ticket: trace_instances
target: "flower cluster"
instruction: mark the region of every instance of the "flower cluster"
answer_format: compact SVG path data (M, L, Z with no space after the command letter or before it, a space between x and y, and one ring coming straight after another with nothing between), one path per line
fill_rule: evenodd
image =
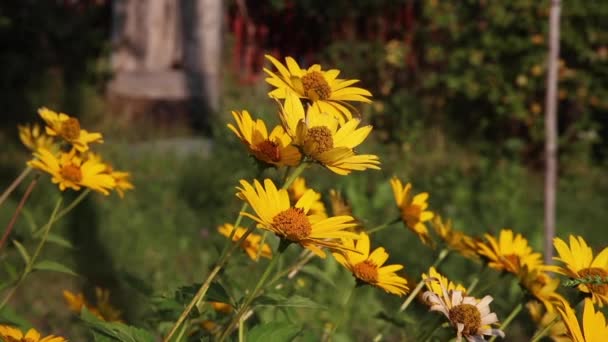
M41 108L38 112L46 125L43 133L38 124L19 126L19 136L24 145L32 151L34 158L27 163L29 167L42 171L51 175L51 181L59 186L59 190L63 191L69 188L77 191L84 187L101 193L108 196L111 190L116 190L120 197L124 197L124 192L134 188L128 172L114 170L110 164L103 161L99 155L92 152L89 145L95 143L103 143L102 133L93 133L81 128L79 120L64 113L57 113L47 108Z

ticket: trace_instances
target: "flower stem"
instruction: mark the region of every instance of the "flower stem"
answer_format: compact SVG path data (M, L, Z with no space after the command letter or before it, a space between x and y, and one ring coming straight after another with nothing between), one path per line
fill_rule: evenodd
M402 220L400 219L402 218L396 218L392 220L377 226L367 230L366 232L369 236L370 235L373 233L375 233L384 229Z
M257 296L259 292L262 288L265 282L269 277L272 270L276 265L280 257L291 242L282 239L277 249L277 253L271 260L268 264L265 271L259 279L254 288L248 295L239 309L234 315L232 319L226 326L221 334L218 339L218 341L222 342L229 336L232 331L233 326L235 326L240 320L244 313L248 310L250 305Z
M38 173L32 180L29 185L22 197L2 237L0 241L0 250L2 249L12 230L18 218L20 213L24 206L26 202L38 181L40 175Z
M50 221L38 230L33 233L34 237L39 237L48 227L48 226L53 224L58 221L66 215L80 203L84 200L91 190L90 189L86 189L80 193L78 197L74 200L65 208L57 213L53 220Z
M560 315L557 315L554 319L541 330L539 331L532 337L531 342L537 342L541 340L550 330L560 319Z
M520 302L511 312L507 318L505 319L501 325L500 329L504 331L517 315L522 310L523 306L524 305ZM496 340L497 336L493 336L489 341L491 342Z
M287 189L293 182L296 178L300 176L303 171L308 167L308 163L304 162L302 162L297 168L293 170L289 176L285 181L281 189Z
M32 168L28 166L20 173L17 177L5 190L0 197L0 207L4 202L15 189L25 178L33 169Z
M398 312L402 312L406 310L416 296L420 291L425 284L425 282L421 280L416 287L410 294L401 306ZM449 250L448 249L445 249L441 250L437 258L433 264L432 267L438 267L441 263L449 254Z
M46 230L45 228L44 234L37 247L34 253L27 263L22 273L17 282L11 289L0 303L0 309L2 309L14 294L27 277L31 272L33 270L34 264L48 238L48 235L52 226L52 222L54 222L58 210L62 202L62 198L60 197L57 202L49 220L49 223L45 224Z

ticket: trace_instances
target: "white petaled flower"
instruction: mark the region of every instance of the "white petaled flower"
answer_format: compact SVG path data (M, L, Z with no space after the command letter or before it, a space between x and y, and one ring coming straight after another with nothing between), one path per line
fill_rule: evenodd
M491 312L489 305L493 299L491 296L487 295L480 300L470 296L463 296L462 291L448 291L442 286L443 295L439 295L431 291L426 291L423 295L423 300L430 305L430 310L442 312L447 317L451 324L457 331L457 341L460 342L464 336L469 342L485 341L484 335L505 337L504 332L498 329L494 329L490 325L499 322L496 313Z

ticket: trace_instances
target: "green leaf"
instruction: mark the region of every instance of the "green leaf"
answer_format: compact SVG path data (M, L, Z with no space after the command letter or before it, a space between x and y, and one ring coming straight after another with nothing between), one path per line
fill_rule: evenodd
M142 329L116 322L106 322L100 319L91 313L83 306L80 317L91 330L92 328L95 341L102 342L114 341L127 342L154 342L155 340L154 336Z
M53 243L62 247L68 248L70 249L74 249L74 247L71 242L57 235L50 233L49 233L47 237L47 242Z
M217 282L212 282L209 288L205 297L205 302L212 301L234 304L226 289L222 285ZM185 305L185 304L189 303L198 291L200 289L201 283L196 283L190 285L181 287L176 291L175 296L175 300Z
M8 306L4 306L0 311L0 324L5 324L15 326L24 329L31 328L32 324L24 318L20 316L15 312Z
M20 254L26 265L29 265L31 260L31 258L29 254L25 248L21 243L16 240L13 240L13 243L17 248Z
M278 342L291 341L300 333L301 329L299 326L284 322L273 322L268 324L258 325L251 329L247 335L247 342Z
M37 262L33 267L34 270L47 271L52 271L69 274L75 276L79 276L78 274L66 266L61 264L60 263L48 260L42 260L44 261Z
M17 279L18 275L17 271L13 265L9 263L5 260L3 260L3 263L5 271L7 272L11 280L13 280Z
M290 307L295 307L317 309L323 309L327 307L319 304L308 298L297 295L290 296L289 298L278 294L269 293L261 296L255 299L253 303L258 306Z
M336 286L332 279L324 272L317 267L318 266L311 265L307 265L302 268L301 267L301 272L309 275L316 279L329 285L334 288L336 288Z

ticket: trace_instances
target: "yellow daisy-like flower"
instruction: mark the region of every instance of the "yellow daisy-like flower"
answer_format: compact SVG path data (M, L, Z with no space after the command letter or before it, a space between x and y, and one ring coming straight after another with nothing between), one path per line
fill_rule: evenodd
M87 302L82 293L75 294L68 290L63 290L63 295L70 310L78 314L80 313L83 307L86 307L88 311L102 320L110 322L121 322L121 312L111 305L109 299L109 290L96 287L95 291L96 297L96 305L93 305Z
M434 229L438 236L444 241L448 248L456 251L467 258L478 258L475 249L471 247L474 246L474 242L473 238L460 231L453 230L451 219L444 223L439 215L435 215L432 221Z
M301 160L301 155L299 151L295 146L291 145L292 139L284 130L282 126L276 126L269 135L264 121L260 119L254 121L247 111L237 112L233 111L232 114L235 120L237 126L230 124L228 126L246 146L251 154L257 159L267 164L279 167L284 165L291 166L295 166L299 164Z
M62 337L51 335L42 338L40 333L33 328L28 330L25 334L20 330L14 327L6 325L0 325L0 337L3 342L67 342L68 340Z
M476 298L468 296L464 296L462 292L457 290L448 291L443 287L441 295L431 291L426 291L423 295L423 300L431 305L430 310L442 312L457 331L457 336L456 341L460 342L463 337L472 342L484 341L484 335L493 336L500 336L504 338L504 332L498 329L491 328L491 325L498 322L497 315L491 311L489 305L493 299L491 296L487 295L480 300Z
M397 205L400 210L402 220L407 227L419 237L424 244L428 245L432 245L433 243L430 237L428 229L425 224L425 222L431 220L434 216L433 212L426 210L429 207L427 201L429 196L426 192L415 195L412 194L412 187L411 183L407 183L404 187L401 181L396 177L391 178L391 184L393 191L395 200Z
M46 124L46 133L51 136L59 136L74 146L74 148L80 152L84 152L89 149L88 144L91 143L103 143L103 136L99 133L90 133L80 127L80 122L75 118L63 113L57 113L46 108L41 108L37 111Z
M131 174L128 172L115 170L112 165L106 162L102 159L101 155L91 152L87 152L87 160L92 160L97 163L105 164L106 168L104 173L108 174L115 180L115 185L114 189L118 192L120 198L124 198L125 191L134 189L134 185L130 182Z
M306 185L306 180L302 177L297 177L292 183L288 189L289 194L291 202L297 202L309 189ZM321 199L321 194L313 190L314 194L314 199L310 210L310 214L317 215L324 217L327 217L326 209L324 204Z
M294 92L300 97L309 100L314 108L319 112L323 112L328 113L342 122L353 117L352 111L355 109L345 101L349 101L371 103L371 99L367 98L373 96L370 92L362 88L350 87L359 80L345 80L336 78L341 71L333 69L326 71L322 71L320 65L316 64L307 69L301 69L292 57L286 57L286 66L270 55L265 56L278 69L278 74L265 68L263 69L270 77L266 78L267 83L277 88L269 92L269 96L281 99L286 98L288 92Z
M571 340L568 336L566 327L563 321L561 320L554 322L558 315L558 312L548 312L543 308L542 304L536 301L529 301L526 305L532 319L537 327L537 331L545 330L544 329L551 325L546 336L555 342L570 342Z
M555 305L566 300L557 292L560 285L559 279L550 277L547 273L542 270L546 267L529 270L525 267L519 274L519 280L521 285L527 290L530 295L543 304L549 313L553 313Z
M262 241L262 237L258 234L250 233L247 237L241 244L241 246L252 261L257 261L259 256L267 258L272 258L272 252L270 247L266 242L261 247L260 245ZM218 232L222 235L228 238L232 233L235 227L231 224L224 224L218 228ZM235 242L241 239L241 238L246 232L248 230L242 227L237 227L236 231L232 237L232 241Z
M554 245L560 257L553 258L565 264L561 267L552 267L551 270L569 277L575 279L594 277L598 276L608 280L608 247L603 249L594 259L592 250L581 236L570 236L569 237L569 247L564 241L559 238L554 238ZM583 284L578 285L578 289L583 292L591 295L593 302L601 307L605 304L608 304L608 284Z
M585 298L582 321L582 328L579 322L574 311L566 301L563 305L556 307L561 316L566 326L569 335L573 342L605 342L608 335L608 327L605 317L601 311L595 311L592 300Z
M383 266L390 256L383 247L379 247L370 253L370 240L368 234L361 232L358 241L349 240L345 240L344 243L350 250L339 253L333 253L335 259L352 273L359 283L369 284L382 289L386 292L400 296L404 295L408 291L407 280L395 273L404 267L397 264Z
M488 266L500 271L505 271L516 274L520 274L525 267L530 271L543 267L542 261L540 253L533 252L532 248L528 245L528 241L519 233L514 236L513 231L509 229L504 229L500 231L498 239L489 234L483 235L487 241L481 241L477 243L477 253L488 261Z
M26 124L28 125L19 125L18 128L19 133L19 137L21 141L26 147L32 151L36 151L41 148L53 151L57 150L58 148L54 140L51 136L47 135L42 131L41 127L37 124L31 124L33 125Z
M35 158L29 161L28 165L34 168L48 173L52 176L51 181L59 186L60 190L63 191L67 188L79 191L83 186L102 193L109 196L109 190L115 188L116 183L114 179L105 172L107 166L94 160L90 159L84 161L76 155L76 151L73 148L69 153L61 152L59 158L46 149L41 148L34 154Z
M350 119L340 127L335 117L325 113L317 112L312 106L306 115L301 102L293 92L289 92L281 112L281 119L287 132L293 139L293 144L300 147L304 155L318 162L330 170L341 175L346 175L354 170L361 171L367 169L380 169L378 156L369 154L365 155L355 155L354 148L362 143L372 130L372 126L358 127L360 119Z
M258 223L258 227L273 232L282 239L290 242L297 243L323 258L325 254L321 247L326 247L339 250L345 249L340 240L342 238L357 238L356 234L344 230L355 225L351 216L337 216L326 218L316 215L308 214L315 198L313 190L306 191L293 207L291 206L287 190L283 189L278 190L270 179L264 179L264 187L259 181L255 180L253 185L244 180L240 181L241 187L236 187L239 191L236 196L249 203L256 215L245 213L241 214L250 218Z
M212 307L215 311L220 313L227 314L231 313L233 310L233 308L231 304L220 302L210 302L210 303Z
M460 284L455 283L451 281L446 277L439 273L432 265L429 269L428 274L423 273L422 276L423 281L425 281L425 285L429 291L436 293L438 295L442 295L444 289L448 291L459 291L466 295L467 289Z

